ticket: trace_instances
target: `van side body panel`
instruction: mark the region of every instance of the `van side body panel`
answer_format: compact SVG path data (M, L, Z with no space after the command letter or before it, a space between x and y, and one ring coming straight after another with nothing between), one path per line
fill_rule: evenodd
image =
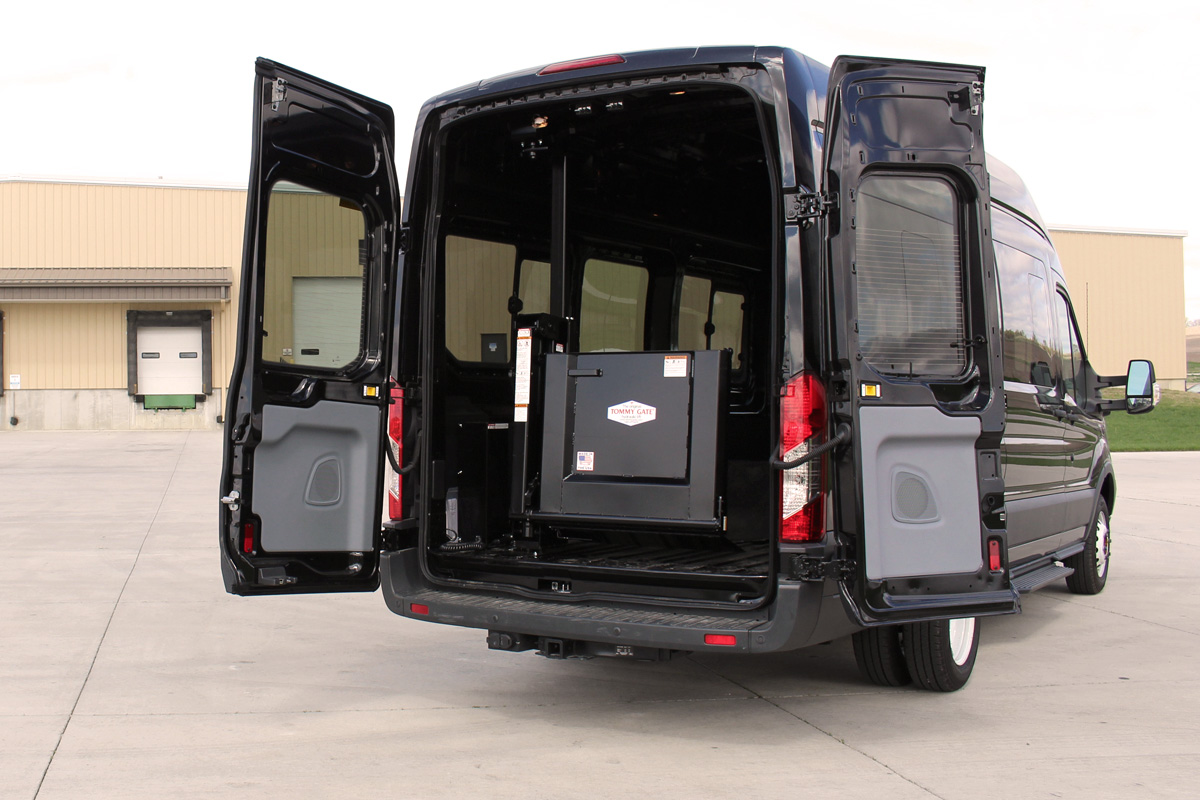
M1057 385L1042 387L1030 380L1013 381L1011 360L1006 359L1006 428L1001 450L1005 482L1010 566L1015 577L1078 550L1087 536L1106 485L1111 513L1116 488L1102 416L1090 410L1098 396L1095 373L1084 359L1076 399L1063 396L1061 353L1053 353L1059 362L1051 364ZM1020 259L1043 276L1051 304L1069 301L1068 288L1057 255L1032 198L1017 173L995 159L990 162L993 201L993 236L997 250L997 267L1003 275L1008 260ZM1005 336L1011 338L1017 309L1026 299L1005 291L1002 279L1002 305L1006 307ZM1052 325L1057 335L1061 317Z

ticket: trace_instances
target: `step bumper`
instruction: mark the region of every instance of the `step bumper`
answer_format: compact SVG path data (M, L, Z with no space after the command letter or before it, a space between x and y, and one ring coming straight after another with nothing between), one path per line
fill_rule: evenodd
M853 631L834 584L780 582L774 602L755 610L699 613L666 607L587 601L555 601L527 598L498 592L466 591L433 585L421 571L416 548L382 554L382 592L390 610L408 618L458 626L570 640L700 652L766 652L795 649ZM704 642L708 633L734 637L734 645L715 645Z

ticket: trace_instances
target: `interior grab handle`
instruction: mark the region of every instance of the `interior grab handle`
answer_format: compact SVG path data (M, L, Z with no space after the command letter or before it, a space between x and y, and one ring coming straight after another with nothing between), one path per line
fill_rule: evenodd
M838 427L837 433L827 442L819 446L797 459L785 461L773 456L770 463L772 467L781 470L789 470L803 465L845 443L850 441L851 433L849 425L842 422Z

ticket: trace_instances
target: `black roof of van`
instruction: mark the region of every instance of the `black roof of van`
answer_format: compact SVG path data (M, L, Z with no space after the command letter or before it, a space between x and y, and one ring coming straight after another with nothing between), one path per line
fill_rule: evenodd
M588 78L659 69L719 64L752 63L761 59L781 57L785 49L779 47L731 46L710 46L706 47L664 49L610 54L622 58L623 62L589 66L542 75L547 68L579 62L586 62L606 56L595 56L542 65L516 71L462 86L440 94L427 101L426 105L440 105L457 102L466 102L495 93L503 93L567 82L580 82Z
M1006 164L988 153L986 158L990 180L990 190L993 200L1024 217L1034 224L1047 239L1049 238L1044 221L1025 183L1015 171Z
M465 85L437 95L426 102L426 108L457 103L468 103L495 94L502 94L607 76L702 65L747 63L790 56L807 63L817 80L828 74L828 67L797 51L775 46L708 46L704 47L664 49L612 54L624 61L586 65L607 56L593 56L524 69ZM987 161L993 200L1026 218L1048 238L1044 222L1024 182L1015 171L998 159L988 154ZM580 67L541 75L547 68L580 63ZM795 105L802 110L808 104L800 102ZM817 112L823 116L824 107Z

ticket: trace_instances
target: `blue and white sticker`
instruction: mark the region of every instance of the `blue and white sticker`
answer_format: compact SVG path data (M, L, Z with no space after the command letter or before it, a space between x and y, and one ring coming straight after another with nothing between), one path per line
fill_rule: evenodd
M577 451L576 472L594 471L594 452L590 451Z

